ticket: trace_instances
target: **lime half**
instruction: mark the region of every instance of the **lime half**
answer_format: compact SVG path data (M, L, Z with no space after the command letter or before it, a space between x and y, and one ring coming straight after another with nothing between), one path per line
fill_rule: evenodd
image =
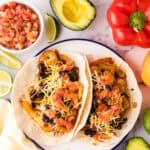
M48 14L45 15L46 21L46 30L48 38L48 42L50 43L54 41L55 41L56 37L57 39L58 29L58 25L55 19L56 18L54 18Z
M2 97L8 94L9 93L12 86L12 80L10 74L8 72L1 70L0 71L0 97Z
M144 120L143 118L144 127L147 133L150 134L150 108L148 109L144 112Z
M5 65L13 69L17 69L21 68L21 61L15 56L7 52L5 52L2 50L0 50L0 63Z

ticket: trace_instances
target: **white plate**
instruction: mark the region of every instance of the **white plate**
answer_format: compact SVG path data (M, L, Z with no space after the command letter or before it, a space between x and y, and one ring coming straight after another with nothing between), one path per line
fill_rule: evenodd
M122 128L122 133L119 138L114 138L108 143L102 143L96 146L90 144L85 141L78 140L74 140L66 144L63 144L47 148L45 149L48 150L109 150L113 148L121 142L126 135L130 132L134 125L135 124L140 112L142 101L142 96L137 84L137 82L133 73L131 69L125 61L114 51L108 47L100 43L93 41L85 39L70 39L58 42L57 42L51 45L40 51L37 55L43 51L47 49L56 49L69 51L78 52L87 56L89 60L90 61L91 61L96 58L109 57L115 58L116 61L119 62L120 67L127 73L127 80L128 82L128 77L130 74L130 82L128 86L130 88L134 87L135 90L133 92L131 96L135 97L134 101L137 103L137 107L133 109L132 110L129 117L128 116L128 121L126 127L125 124L123 130Z

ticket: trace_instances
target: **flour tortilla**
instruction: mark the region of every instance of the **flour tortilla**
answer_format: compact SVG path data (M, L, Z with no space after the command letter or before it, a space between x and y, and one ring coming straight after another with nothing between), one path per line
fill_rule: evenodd
M129 65L124 61L120 58L114 57L112 55L112 58L115 64L126 73L126 78L128 87L130 94L129 92L131 99L131 107L127 115L128 120L126 124L125 123L122 129L118 131L118 136L114 136L110 139L103 142L97 142L88 136L87 136L82 132L84 131L79 131L83 125L84 124L85 126L87 119L85 116L88 112L89 108L92 104L92 100L90 99L91 98L87 99L85 107L81 117L80 120L78 127L75 132L76 138L75 136L74 140L82 140L95 145L95 144L100 146L97 147L102 147L105 149L110 149L107 147L112 147L112 145L116 146L116 140L117 142L121 141L126 134L132 129L139 115L142 104L142 95L137 83L137 81L133 72ZM98 59L105 58L107 57L100 57L95 55L94 55L87 56L89 63L90 63ZM91 97L93 95L89 93L89 97ZM87 70L88 75L86 76L90 75ZM136 104L136 107L133 106Z
M39 56L35 57L31 60L28 61L18 73L16 76L13 87L11 97L12 102L15 115L15 118L17 122L18 127L28 136L34 140L39 144L44 147L45 147L62 143L69 142L73 137L75 130L80 128L80 129L85 125L78 127L78 126L80 119L86 103L86 100L89 100L89 96L88 98L87 95L88 93L92 93L91 83L89 82L87 77L91 76L89 70L87 73L87 61L85 57L79 54L65 51L60 51L60 54L64 54L71 58L75 63L75 65L79 67L79 73L80 81L83 85L84 87L82 99L81 107L78 114L76 122L73 129L68 133L63 134L65 135L55 137L49 134L46 134L31 118L28 114L22 107L20 104L19 100L22 94L23 95L26 91L26 89L30 86L32 81L34 81L36 75L38 71L38 60ZM90 106L87 111L88 114L90 111Z

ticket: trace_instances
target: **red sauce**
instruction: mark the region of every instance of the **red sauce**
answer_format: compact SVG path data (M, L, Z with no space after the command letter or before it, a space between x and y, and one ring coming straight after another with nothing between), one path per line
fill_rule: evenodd
M25 5L18 3L14 2L10 2L7 4L5 4L0 7L0 44L7 48L11 49L20 50L28 47L36 41L39 35L40 31L40 23L38 15L30 8Z

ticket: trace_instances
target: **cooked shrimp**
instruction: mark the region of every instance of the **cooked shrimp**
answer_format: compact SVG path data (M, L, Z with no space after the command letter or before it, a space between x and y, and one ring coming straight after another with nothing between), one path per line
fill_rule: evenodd
M39 61L42 62L43 62L47 65L53 65L57 63L58 59L56 52L54 51L46 50L48 51L46 51L40 56Z
M67 86L68 90L72 93L74 93L78 94L78 98L79 100L82 96L83 90L83 85L79 82L71 82L67 84Z
M50 132L52 130L52 126L49 122L48 124L44 124L40 127L46 132Z
M73 61L68 57L69 56L63 55L61 53L60 58L65 64L63 64L61 70L64 71L66 70L67 71L71 70L74 66L74 65Z

